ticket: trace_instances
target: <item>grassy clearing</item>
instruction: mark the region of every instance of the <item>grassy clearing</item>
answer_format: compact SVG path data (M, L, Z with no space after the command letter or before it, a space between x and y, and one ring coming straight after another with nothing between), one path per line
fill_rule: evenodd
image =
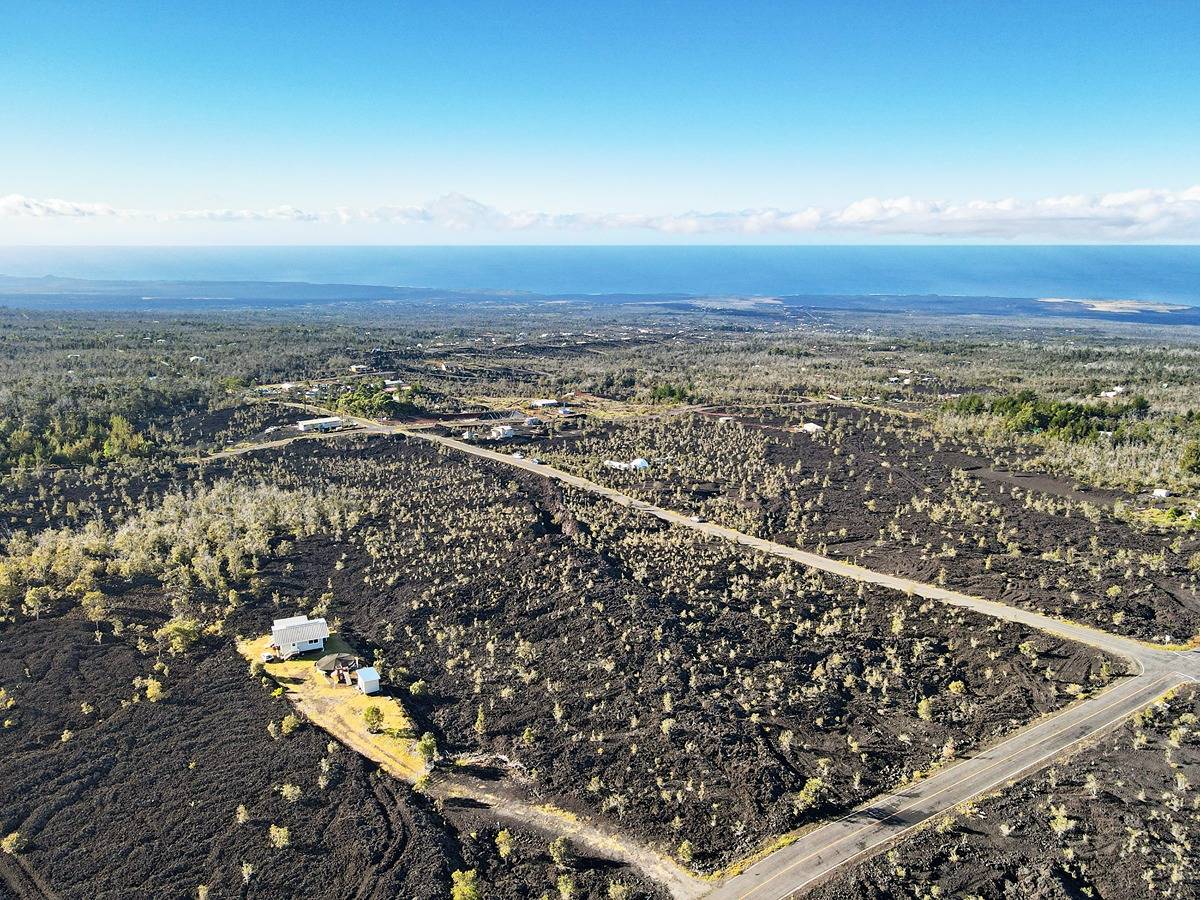
M287 697L310 721L353 749L377 763L394 776L413 782L426 773L427 765L415 748L413 723L398 699L380 694L370 696L362 694L356 687L334 683L313 667L315 660L328 653L356 653L354 649L336 634L328 638L324 652L304 654L286 661L265 663L266 673L283 688ZM269 636L240 641L238 651L251 662L260 660L269 643ZM378 707L383 717L380 733L371 733L365 724L364 711L371 706Z

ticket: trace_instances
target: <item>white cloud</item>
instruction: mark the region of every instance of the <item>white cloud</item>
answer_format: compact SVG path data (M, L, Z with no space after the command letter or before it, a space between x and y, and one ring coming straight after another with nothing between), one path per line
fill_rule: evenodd
M889 198L867 197L836 209L811 207L798 210L763 208L650 216L614 212L602 214L501 210L460 194L448 194L423 205L309 210L288 205L264 209L202 209L167 211L125 209L104 204L30 198L15 194L0 197L0 218L57 218L125 220L168 225L177 222L284 222L352 226L357 223L461 232L559 232L642 231L673 235L811 235L836 239L843 236L981 239L1112 241L1200 240L1200 189L1200 185L1181 191L1140 189L1097 195L1069 195L1022 201L1013 198L956 202L908 197Z

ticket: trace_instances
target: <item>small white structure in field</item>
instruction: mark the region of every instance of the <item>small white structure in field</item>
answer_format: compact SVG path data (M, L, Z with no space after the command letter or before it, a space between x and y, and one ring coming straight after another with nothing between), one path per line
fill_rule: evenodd
M310 651L323 649L330 632L324 618L310 620L307 615L301 615L275 620L272 626L270 644L282 658L286 659L298 654Z
M535 416L527 416L523 422L524 426L529 427L538 427L544 424L542 419Z
M490 437L494 440L502 440L514 437L514 429L509 425L498 425L491 428Z
M564 417L570 417L576 414L574 410L571 407L563 405L557 409L557 415Z
M1155 498L1162 499L1168 498L1171 495L1169 490L1164 488L1157 488L1153 490L1153 495Z
M607 468L620 471L638 471L647 469L651 466L646 459L640 457L631 461L605 460L603 464Z
M558 405L558 401L551 399L539 399L532 401L529 405L530 407L535 409L553 407Z
M364 667L356 670L357 685L360 691L365 694L373 694L379 692L380 682L380 676L377 670L373 667Z
M336 416L323 417L298 421L296 426L299 431L304 432L326 432L334 430L342 426L343 422L341 418Z
M363 364L355 364L350 366L350 371L353 373L362 373L370 370L370 366Z
M719 424L727 424L733 422L734 420L732 416L722 416L717 419Z
M801 426L800 430L812 435L818 434L824 431L824 428L816 423L810 422L806 422Z

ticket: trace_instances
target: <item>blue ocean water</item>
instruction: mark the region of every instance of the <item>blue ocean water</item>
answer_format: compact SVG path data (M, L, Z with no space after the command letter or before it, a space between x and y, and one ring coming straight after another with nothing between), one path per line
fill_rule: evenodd
M525 291L544 294L661 293L762 295L779 294L929 294L1034 298L1045 297L1160 300L1200 306L1200 246L579 246L371 247L284 247L0 248L0 274L130 280L289 281L458 289Z

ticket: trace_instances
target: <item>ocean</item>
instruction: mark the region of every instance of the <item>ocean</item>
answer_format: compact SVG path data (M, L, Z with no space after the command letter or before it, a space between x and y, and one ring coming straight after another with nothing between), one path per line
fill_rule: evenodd
M339 247L0 247L0 274L25 277L56 276L92 279L218 281L286 281L563 294L839 295L922 294L989 297L1156 300L1200 307L1200 246L491 246L403 247L347 246Z

